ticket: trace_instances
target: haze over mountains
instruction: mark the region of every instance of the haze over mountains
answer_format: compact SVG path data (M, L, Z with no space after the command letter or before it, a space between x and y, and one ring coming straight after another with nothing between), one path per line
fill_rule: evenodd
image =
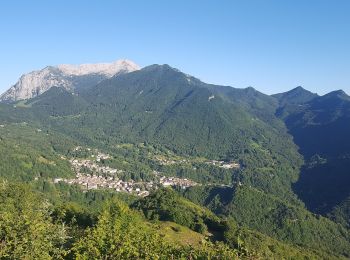
M17 83L1 96L0 121L4 132L8 126L14 128L2 136L1 142L6 142L6 148L14 154L13 159L26 158L26 164L16 163L16 173L6 176L10 178L48 182L55 174L65 176L56 166L66 163L61 157L64 149L70 150L64 156L72 156L72 143L114 153L113 164L129 172L126 178L141 180L154 178L154 171L196 181L201 185L177 192L198 205L190 207L206 207L220 217L227 218L248 230L242 231L250 247L271 257L277 254L288 254L285 245L290 246L304 257L310 253L313 259L350 257L350 237L349 233L350 215L350 176L349 172L350 160L350 97L342 91L335 91L323 96L319 96L300 87L287 92L270 96L259 92L253 88L239 89L205 83L168 65L151 65L141 69L131 61L121 61L111 64L74 66L66 65L51 67L24 75ZM149 219L156 213L183 225L187 222L168 208L164 209L164 203L158 195L153 196L137 204ZM41 135L43 146L52 157L43 159L36 147L29 142L27 149L38 155L33 162L17 150L24 144L18 143L12 132L24 137L32 129L37 129L33 135ZM199 221L208 228L212 228L214 217L208 213L207 219L201 215L187 221L197 223L189 228L195 229ZM233 170L224 170L202 161L236 162L240 167ZM233 234L226 230L222 239L234 249ZM184 212L189 204L176 197L175 201L180 201ZM265 245L273 238L275 247ZM216 226L215 232L224 232ZM58 168L70 169L67 165ZM169 166L158 162L169 162Z

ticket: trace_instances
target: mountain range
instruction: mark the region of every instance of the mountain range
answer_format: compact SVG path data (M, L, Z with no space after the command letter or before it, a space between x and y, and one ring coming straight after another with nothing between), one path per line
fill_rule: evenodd
M11 165L0 172L2 177L15 178L30 181L40 178L50 178L54 175L66 176L62 169L70 169L60 158L71 154L73 145L93 147L114 154L119 166L132 172L131 176L148 176L154 172L162 172L198 181L201 185L177 192L198 206L205 207L221 218L228 219L250 232L243 231L251 249L260 250L256 243L258 236L267 243L270 238L290 246L322 255L310 259L350 258L350 191L349 187L350 143L348 136L350 129L350 97L340 90L321 96L298 87L285 93L266 95L250 87L242 89L205 83L168 65L152 65L142 68L130 61L124 60L109 64L46 67L42 70L23 75L19 81L1 96L0 113L0 125L11 130L2 135L0 140L16 161L25 157L25 164L18 162L15 171ZM151 196L152 201L134 204L147 216L166 214L165 219L184 225L186 221L178 219L174 212L165 213L164 209L156 208L166 202L159 202L160 198ZM235 161L240 168L226 171L200 163L204 160L230 162ZM44 160L53 162L44 166L22 153L18 147L23 147L39 158L43 157L40 150L46 151L50 156ZM159 158L174 157L169 165L160 164L148 156L154 153ZM36 135L44 133L39 145L31 144ZM176 167L175 158L182 158L184 163ZM20 141L29 133L32 139ZM275 251L269 247L268 252L273 255ZM9 159L4 159L2 164L7 165Z

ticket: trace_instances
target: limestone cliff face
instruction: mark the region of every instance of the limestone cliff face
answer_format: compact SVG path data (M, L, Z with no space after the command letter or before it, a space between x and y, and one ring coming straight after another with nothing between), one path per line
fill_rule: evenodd
M111 63L84 64L80 65L72 65L64 64L56 66L48 66L41 70L22 75L18 82L0 96L0 101L4 102L8 102L32 98L43 93L54 86L58 87L62 87L69 91L73 91L78 88L92 86L103 80L111 77L119 73L128 73L139 69L139 66L133 62L128 60L118 60L118 61Z

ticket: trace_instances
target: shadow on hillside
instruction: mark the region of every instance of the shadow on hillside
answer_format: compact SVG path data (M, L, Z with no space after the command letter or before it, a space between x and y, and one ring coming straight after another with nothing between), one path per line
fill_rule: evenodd
M304 166L301 171L299 179L293 186L294 191L310 211L321 214L327 214L337 205L350 196L350 191L349 187L350 179L350 158L346 158L342 159L335 159L313 165L308 167Z

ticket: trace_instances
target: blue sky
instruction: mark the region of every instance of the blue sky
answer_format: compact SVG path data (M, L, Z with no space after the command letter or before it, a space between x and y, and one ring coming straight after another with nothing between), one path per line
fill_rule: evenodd
M50 65L65 63L75 64L111 61L122 58L128 58L142 66L166 63L196 77L206 82L227 85L242 88L251 86L267 94L285 91L300 85L312 91L321 94L337 89L343 89L350 95L350 1L346 0L230 0L226 1L192 0L151 0L105 1L101 0L49 1L38 0L34 1L2 0L0 4L0 92L5 91L11 84L15 83L21 74Z

